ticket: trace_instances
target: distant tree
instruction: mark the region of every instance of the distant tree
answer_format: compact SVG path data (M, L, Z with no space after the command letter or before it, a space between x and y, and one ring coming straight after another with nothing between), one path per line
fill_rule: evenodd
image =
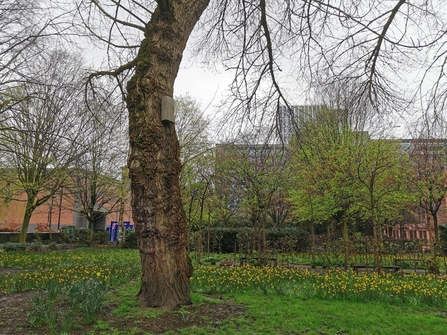
M96 91L96 95L92 97L93 101L88 101L89 111L91 118L90 129L78 141L86 148L84 153L73 163L73 168L70 172L71 182L70 192L75 204L75 211L88 221L88 229L94 230L94 222L113 211L117 211L123 197L119 189L126 185L121 185L122 171L126 161L128 140L125 134L127 122L118 117L123 114L124 107L120 100L114 101L113 96L107 94L108 90L106 85L102 92Z
M183 166L187 165L192 160L203 154L211 148L210 134L211 120L201 109L197 101L193 99L190 95L186 94L175 98L175 124L180 146L180 158Z
M278 188L271 200L269 208L267 208L267 213L271 220L274 228L279 229L289 223L292 218L291 207L289 203L286 198L287 195L286 188L287 181L289 181L289 176L285 170L282 180L280 180Z
M289 192L296 216L300 221L321 222L337 222L341 224L345 250L345 268L348 268L349 244L349 226L358 220L371 222L374 233L374 240L376 267L380 268L380 251L385 220L398 218L404 207L412 201L406 186L409 174L408 161L401 151L399 142L391 140L371 138L368 133L353 127L364 124L358 116L352 118L347 110L330 110L322 107L313 119L305 122L292 143L292 152L293 186Z
M220 144L217 149L216 160L220 161L218 167L216 193L227 195L231 201L227 206L237 207L240 221L250 224L253 230L257 248L257 257L262 258L265 252L266 236L266 229L269 224L267 220L269 211L275 198L283 188L286 159L286 156L283 145L267 144L261 130L258 135L248 135L239 139L236 143Z
M26 205L20 237L20 241L24 242L33 211L53 197L59 190L69 176L68 168L73 166L86 149L78 141L87 131L86 112L83 108L81 87L82 81L81 60L63 51L55 51L41 56L40 62L33 64L34 75L33 80L24 83L12 91L17 103L0 115L0 126L4 129L0 134L0 151L2 155L2 162L7 171L6 180L5 195L8 200L20 200L17 196L26 193Z
M447 194L447 173L446 169L447 163L447 143L445 139L429 137L430 136L421 136L410 143L412 148L409 152L411 164L413 171L411 181L411 188L416 195L419 205L425 210L426 225L431 234L431 249L434 261L433 266L437 264L436 260L436 256L439 251L440 239L439 231L438 214L443 201ZM439 269L432 268L436 273ZM431 223L431 218L433 221L433 227Z
M382 254L383 231L386 227L385 222L388 218L391 222L401 217L403 210L414 204L414 198L412 194L408 189L408 182L410 174L408 156L403 154L401 150L401 144L399 140L379 139L365 139L365 141L360 142L358 150L355 154L355 163L356 177L360 185L360 192L359 207L362 211L363 218L371 223L373 230L374 253L375 267L379 270L381 266Z
M175 118L176 130L178 135L180 148L180 159L182 163L182 171L180 177L180 183L182 191L182 200L190 233L197 231L197 242L196 247L198 264L200 263L202 250L204 218L206 209L209 215L210 208L208 200L213 191L214 159L211 142L209 137L211 121L204 113L197 102L187 94L175 98Z
M310 222L313 228L315 224L336 222L340 224L343 237L345 252L345 268L349 267L349 226L358 215L358 186L354 166L354 152L358 143L362 138L361 133L354 131L349 124L347 110L332 110L321 106L314 118L304 122L292 141L291 146L291 153L292 157L290 166L292 183L289 184L289 198L293 205L295 217L301 222Z
M225 148L226 144L217 144L215 150L215 164L214 187L215 191L211 200L213 204L214 213L216 221L223 227L231 227L235 218L239 215L239 205L240 201L236 195L235 185L232 184L232 180L233 172L231 168L232 159L228 160L228 156Z
M19 98L12 89L27 81L34 81L33 73L28 71L30 64L36 62L40 62L42 53L48 50L48 45L55 44L55 37L60 35L66 22L65 17L66 12L59 12L56 14L49 9L49 4L41 1L21 0L2 0L0 4L0 112L15 104Z
M190 232L197 232L196 247L197 257L197 261L200 265L203 243L203 230L206 216L208 219L213 211L211 203L211 198L214 192L214 156L212 151L207 151L206 153L190 161L183 167L181 180L183 201L188 225Z

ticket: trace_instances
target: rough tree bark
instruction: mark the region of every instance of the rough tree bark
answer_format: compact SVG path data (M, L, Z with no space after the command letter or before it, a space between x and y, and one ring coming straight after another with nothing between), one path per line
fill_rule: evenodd
M181 166L179 155L179 145L173 122L161 121L161 106L162 96L173 96L174 81L177 75L183 52L190 34L203 11L208 4L208 0L185 1L179 0L158 0L158 6L146 27L145 37L140 46L134 75L127 85L127 105L129 113L130 151L128 164L131 181L133 219L138 237L138 242L142 266L142 283L138 297L148 306L170 309L176 306L190 304L189 281L193 271L186 251L187 239L185 220L181 205L179 181Z

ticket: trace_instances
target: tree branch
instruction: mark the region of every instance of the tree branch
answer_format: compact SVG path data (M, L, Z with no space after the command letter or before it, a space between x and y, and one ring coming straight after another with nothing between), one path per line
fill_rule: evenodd
M394 7L388 20L384 26L382 31L380 35L379 36L378 41L375 48L372 53L370 58L367 63L367 64L372 61L372 63L370 71L370 79L371 81L374 75L377 62L381 48L381 46L386 36L388 30L392 23L400 8L406 1L407 0L400 0L398 4Z
M116 69L111 71L98 71L90 74L88 78L88 82L90 82L93 78L101 76L109 76L116 77L121 74L127 70L129 70L135 67L137 62L136 58L131 61L125 64L124 64Z
M122 24L120 25L131 27L140 30L144 32L145 31L145 27L144 26L140 26L132 23L120 20L116 17L111 15L99 4L97 0L92 0L92 2L104 16L105 16L114 22L117 23Z

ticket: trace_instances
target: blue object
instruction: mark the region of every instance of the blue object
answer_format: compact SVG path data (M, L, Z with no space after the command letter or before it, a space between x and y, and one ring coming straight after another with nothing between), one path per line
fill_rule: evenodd
M120 226L118 221L111 221L110 227L107 227L107 231L109 232L109 236L108 241L111 242L118 242L118 235ZM133 228L133 224L132 226L129 221L124 221L126 222L123 222L125 230L126 229L131 229Z

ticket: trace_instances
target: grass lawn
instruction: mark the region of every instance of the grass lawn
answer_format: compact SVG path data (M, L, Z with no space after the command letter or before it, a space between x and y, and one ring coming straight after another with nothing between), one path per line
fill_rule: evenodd
M286 297L269 294L247 292L217 297L211 297L193 293L193 306L185 307L175 311L163 311L142 307L135 300L135 295L138 291L138 283L121 287L118 292L108 296L108 306L115 306L112 313L113 317L107 316L101 320L97 320L88 334L113 334L117 335L134 334L264 334L383 334L401 335L418 334L437 335L446 334L447 324L446 311L437 310L433 308L403 305L399 306L376 302L369 303L328 300L317 298L304 299L291 296ZM219 318L223 308L229 311L225 319ZM121 322L117 321L116 317L120 318Z
M422 334L445 334L447 329L447 320L446 315L439 312L423 310L404 306L393 306L381 303L366 303L339 301L326 301L316 298L305 300L294 297L265 296L250 294L244 294L235 297L235 302L245 304L250 307L247 313L249 317L246 326L247 333L268 334L391 334L395 335Z

